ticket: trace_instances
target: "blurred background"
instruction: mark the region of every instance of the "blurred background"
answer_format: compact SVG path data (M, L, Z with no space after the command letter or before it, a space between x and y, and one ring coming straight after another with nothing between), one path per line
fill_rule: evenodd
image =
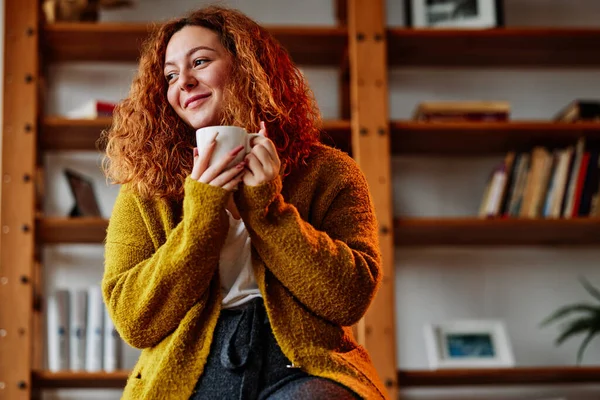
M560 331L560 324L541 328L540 322L559 307L573 303L595 301L584 289L578 279L583 276L600 288L600 249L596 246L534 246L402 246L395 249L395 329L398 368L404 370L428 370L429 365L424 328L425 324L467 319L504 321L516 366L573 366L582 337L574 338L557 347L554 342ZM496 67L443 68L394 66L389 69L389 115L391 120L410 120L419 103L437 101L507 101L511 107L511 120L551 120L557 112L576 99L600 99L600 68ZM466 156L394 155L391 160L393 213L397 217L477 218L490 172L504 159L504 154ZM91 100L117 102L126 96L136 68L136 63L69 62L47 65L47 98L43 106L44 115L62 116ZM47 216L64 217L70 213L74 200L63 173L65 168L75 169L92 180L102 216L109 217L119 187L107 185L99 167L102 154L86 151L58 151L43 154L45 190L43 209ZM504 0L503 14L505 27L571 27L600 28L600 2L592 0ZM58 244L43 247L44 292L50 293L59 288L84 288L100 282L103 270L103 249L101 244ZM402 391L402 399L600 399L600 385L561 385L496 386L445 388L413 388ZM238 8L259 22L268 25L336 26L335 2L323 0L231 0L216 3ZM134 8L100 11L99 22L136 22L161 21L210 2L198 0L138 0ZM302 68L313 90L325 120L340 120L341 116L339 69L334 67L306 67ZM62 389L44 392L44 399L119 399L119 389L86 390ZM405 27L406 21L404 0L386 0L386 24L391 28ZM600 365L600 340L592 340L581 363L590 366ZM125 345L120 361L122 368L131 370L139 353Z

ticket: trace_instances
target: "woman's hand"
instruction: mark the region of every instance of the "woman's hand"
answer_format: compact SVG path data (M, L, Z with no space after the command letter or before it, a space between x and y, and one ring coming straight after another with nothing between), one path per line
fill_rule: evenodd
M204 153L199 155L197 148L194 148L194 165L190 177L195 180L214 186L220 187L228 191L235 191L242 180L245 173L244 168L247 162L243 161L226 170L226 166L233 161L240 151L244 151L244 146L239 146L233 150L221 159L209 167L209 163L217 141L213 140Z
M261 129L259 132L262 136L254 137L251 143L252 151L245 157L246 165L246 169L243 178L244 184L248 186L256 186L270 181L274 179L279 175L281 163L274 144L266 135L266 125L261 120Z

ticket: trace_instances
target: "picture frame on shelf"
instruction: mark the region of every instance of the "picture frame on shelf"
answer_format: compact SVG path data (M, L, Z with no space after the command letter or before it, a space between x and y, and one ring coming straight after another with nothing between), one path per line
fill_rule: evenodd
M425 324L424 334L429 365L430 369L481 368L515 367L514 358L511 345L504 322L500 320L458 320L449 322Z
M70 169L65 169L64 174L66 178L72 194L75 200L75 203L69 215L71 217L101 217L101 213L99 207L91 179L88 178Z
M479 29L500 27L504 25L503 5L502 0L405 0L405 6L406 26L416 28L466 28Z

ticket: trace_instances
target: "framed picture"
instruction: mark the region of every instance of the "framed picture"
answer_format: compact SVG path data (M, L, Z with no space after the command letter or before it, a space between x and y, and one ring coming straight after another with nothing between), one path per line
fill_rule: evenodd
M508 336L503 322L498 320L461 320L435 324L427 324L424 328L426 347L430 369L459 368L514 367L514 358Z
M418 28L489 28L498 27L503 25L503 11L502 0L405 0L406 7L405 11L407 26Z
M97 201L91 179L87 178L80 174L70 169L65 169L64 173L66 177L73 196L75 200L75 203L69 215L72 217L100 217L101 213Z

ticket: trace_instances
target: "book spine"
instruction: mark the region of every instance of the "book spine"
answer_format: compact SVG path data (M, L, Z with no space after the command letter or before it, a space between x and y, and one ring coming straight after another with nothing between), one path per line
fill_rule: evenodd
M104 341L103 368L105 372L113 372L119 368L119 362L121 350L121 339L108 313L105 308L104 313Z
M74 371L80 371L85 369L86 335L86 327L87 323L86 319L87 309L87 291L83 290L75 290L71 292L70 317L70 369Z
M68 319L69 305L69 291L60 289L53 292L48 298L47 310L48 354L48 369L53 372L63 371L69 369L69 358L68 331L69 323Z
M88 320L86 348L86 372L97 372L102 370L102 356L103 334L103 312L104 308L100 286L95 285L88 288Z

